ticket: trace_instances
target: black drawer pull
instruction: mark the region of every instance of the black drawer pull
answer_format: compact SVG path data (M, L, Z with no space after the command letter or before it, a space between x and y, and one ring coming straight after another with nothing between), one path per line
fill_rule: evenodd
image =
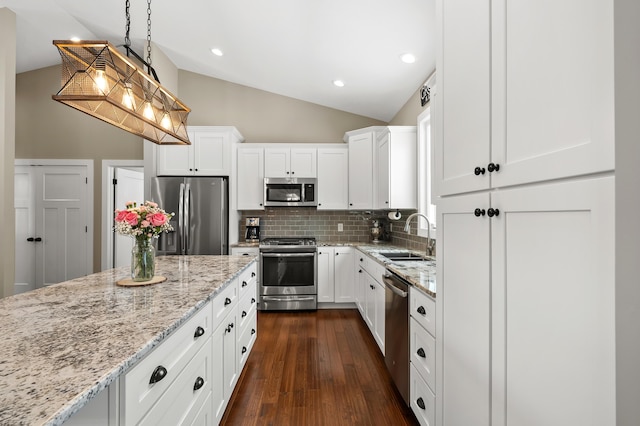
M36 237L35 240L35 242L39 242L43 240L42 239L41 237Z
M488 171L491 173L495 171L497 171L496 172L500 170L500 166L499 164L489 163L487 167Z
M193 390L196 391L203 387L205 382L203 378L202 377L198 377L195 382L194 385Z
M149 384L154 384L160 381L166 377L167 373L167 372L166 368L159 364L153 372L150 379Z
M251 332L252 335L255 334L256 330L255 332L255 329L252 329Z
M490 217L499 216L499 209L488 208L487 215Z
M422 349L424 348L419 348L417 351L417 353L420 357L425 358L426 358L426 355L424 350Z
M200 337L204 335L205 331L202 327L198 326L196 329L194 334L194 338L196 338Z
M252 298L251 300L251 304L255 303L255 298Z
M247 313L246 311L242 311L241 317L244 317L242 318L246 317Z
M424 401L421 397L419 397L416 402L419 407L420 408L424 410L426 407Z
M227 298L225 298L225 300L224 305L226 306L230 304L231 304L231 299Z
M485 169L480 167L476 167L474 170L474 174L477 176L479 176L481 174L485 175Z
M484 209L476 208L474 211L474 215L477 217L483 216L485 215L485 211Z
M241 287L246 287L247 286L247 282L245 281L243 281Z
M251 277L255 277L256 275L255 271L254 273L253 271L251 274Z
M29 237L28 239L27 237L27 241L30 242L34 242L35 239L33 237Z
M416 311L422 315L426 315L426 311L424 307L423 306L419 306Z
M244 345L241 351L242 355L243 354L247 352L247 349Z

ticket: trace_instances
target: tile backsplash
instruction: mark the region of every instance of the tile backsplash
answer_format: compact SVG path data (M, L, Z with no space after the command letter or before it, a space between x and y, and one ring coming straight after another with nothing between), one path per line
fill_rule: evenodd
M398 221L392 221L387 218L387 211L331 211L317 210L316 208L276 207L253 211L242 211L242 215L239 225L239 235L243 238L245 234L245 221L247 217L260 217L260 238L275 237L310 236L316 237L318 242L346 243L350 242L365 243L373 241L369 231L373 224L373 220L378 220L384 229L384 240L399 246L424 252L426 245L426 238L416 236L416 221L412 221L411 236L403 231L406 216L415 211L409 210L401 212L403 218ZM342 232L338 232L339 224L342 224Z

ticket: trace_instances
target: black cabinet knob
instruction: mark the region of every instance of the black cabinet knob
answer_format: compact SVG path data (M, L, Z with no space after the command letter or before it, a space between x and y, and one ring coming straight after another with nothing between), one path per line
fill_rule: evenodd
M350 206L353 206L353 203L349 203Z
M247 348L244 346L243 345L241 352L243 354L247 352Z
M363 262L363 258L360 258L359 261L362 262Z
M357 272L362 273L363 271L361 269Z
M244 317L242 318L246 317L247 313L246 311L242 311L241 317Z
M245 281L243 281L241 287L246 287L247 286L247 282Z
M422 349L424 348L419 348L417 351L418 356L423 357L421 358L426 358L426 355L424 350Z
M426 315L426 311L424 307L423 306L419 306L416 311L422 315Z
M288 170L286 173L287 174L289 174Z
M36 236L35 241L38 242L42 241L42 238L41 237L37 237Z
M196 168L195 171L199 171L200 170Z
M474 212L474 215L477 217L483 216L485 215L485 211L484 209L476 208Z
M196 391L202 388L203 387L205 382L203 378L202 377L198 377L195 382L194 385L193 390Z
M293 171L291 172L292 176L295 172Z
M28 237L30 238L27 238L28 243L29 242L33 242L35 239L32 237Z
M487 167L487 170L491 173L495 171L499 171L500 167L500 165L499 164L489 163Z
M168 373L166 368L161 365L160 365L155 368L155 369L152 374L150 379L149 384L154 384L160 381L166 377L167 373Z
M424 401L421 397L419 397L416 402L419 408L420 408L424 410L426 407Z
M474 174L477 176L481 175L480 174L484 175L485 173L485 168L477 167L474 170Z
M499 214L499 209L497 209L489 208L487 211L487 215L490 217L498 216Z
M204 335L205 331L202 327L198 326L196 329L194 334L194 338L196 338L200 337Z
M225 300L224 305L226 306L230 304L231 304L231 299L227 298L225 298Z

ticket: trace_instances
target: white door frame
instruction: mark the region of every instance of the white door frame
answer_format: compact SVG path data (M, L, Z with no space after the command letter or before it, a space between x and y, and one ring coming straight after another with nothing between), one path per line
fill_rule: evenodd
M102 234L101 266L101 270L110 269L113 264L113 252L112 227L112 219L115 208L113 204L114 194L114 189L112 183L115 173L115 169L119 167L144 167L144 160L102 160L102 193L101 236Z
M85 166L87 169L87 189L88 193L87 218L87 224L89 231L87 237L87 245L88 255L86 261L86 268L87 274L93 273L93 256L94 206L94 161L89 159L15 159L14 166Z

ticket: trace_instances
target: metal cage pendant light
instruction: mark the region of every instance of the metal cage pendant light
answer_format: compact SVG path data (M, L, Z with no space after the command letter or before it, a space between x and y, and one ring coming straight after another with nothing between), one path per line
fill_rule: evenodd
M115 46L105 40L87 41L54 40L53 44L57 47L62 59L62 87L53 99L157 144L190 144L187 132L187 119L190 109L160 84L154 69L150 65L150 0L148 10L147 61L145 61L130 48L129 32L129 0L126 3L127 27L125 41L126 56L119 52ZM132 55L152 72L153 78L134 62L128 55Z

